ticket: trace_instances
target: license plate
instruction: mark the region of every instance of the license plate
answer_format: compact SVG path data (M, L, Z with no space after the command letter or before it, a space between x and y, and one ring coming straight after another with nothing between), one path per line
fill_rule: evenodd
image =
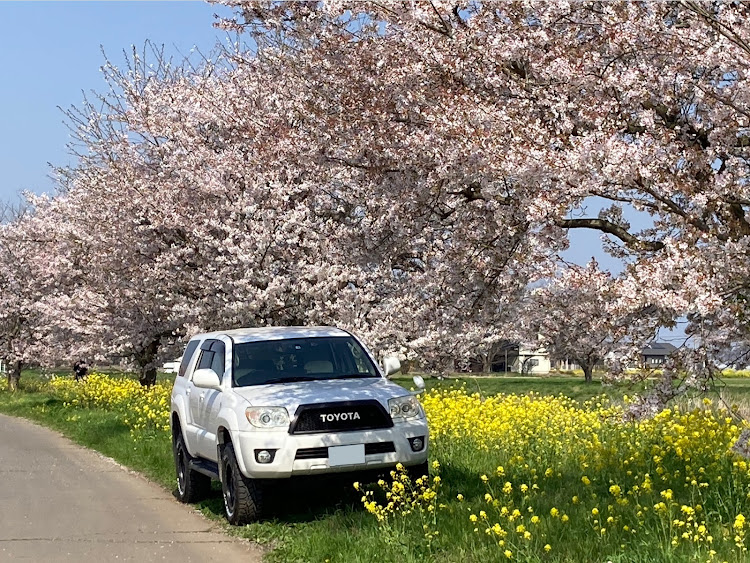
M329 467L339 466L361 464L365 464L365 455L364 444L357 444L355 445L328 447Z

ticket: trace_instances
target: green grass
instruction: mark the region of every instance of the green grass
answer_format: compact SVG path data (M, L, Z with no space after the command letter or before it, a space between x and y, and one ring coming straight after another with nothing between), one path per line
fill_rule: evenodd
M481 473L494 471L496 453L479 451L465 443L432 450L442 463L441 476L443 482L440 497L445 506L440 513L440 536L430 544L418 540L422 534L413 518L384 527L362 508L360 496L350 485L357 477L350 475L328 480L294 479L279 484L268 491L269 513L263 520L244 527L226 527L229 533L271 546L267 559L272 562L336 561L357 563L398 561L405 563L427 561L446 563L456 561L478 562L499 561L503 552L467 527L469 510L481 510L486 489L478 478ZM75 409L67 407L44 387L45 373L24 372L18 393L0 392L0 412L30 419L55 429L82 445L94 449L139 472L172 491L174 487L174 471L170 441L167 435L134 438L118 414L95 408ZM638 387L626 384L617 385L585 384L580 376L539 376L468 377L460 376L441 380L426 378L427 388L458 386L489 396L499 393L516 394L564 395L581 403L604 394L617 403L623 395L637 393ZM600 545L590 540L590 530L577 524L568 536L557 538L575 556L549 555L527 561L562 561L665 562L693 560L692 556L664 547L663 538L656 537L658 530L643 534L641 547L626 554L614 550L603 559ZM750 400L750 378L733 378L724 382L722 395L741 402ZM581 487L579 477L563 477L558 490L546 499L550 506L569 502L570 491ZM220 523L224 522L221 498L215 486L216 494L197 506L204 514ZM508 467L514 484L526 478L523 467ZM410 377L399 377L394 380L407 388L412 387ZM455 501L458 492L466 497L465 504ZM597 493L606 496L606 489Z
M478 392L484 397L500 393L511 394L535 393L544 396L554 396L563 395L581 403L599 396L604 395L615 402L621 401L623 396L643 393L647 388L648 382L603 383L596 377L592 383L586 383L582 377L565 375L537 376L520 376L516 375L498 376L468 376L461 374L455 374L442 379L419 374L424 377L427 391L431 389L465 385L467 391ZM714 383L707 395L714 399L723 396L729 402L750 402L750 377L748 378L728 378ZM409 389L414 388L411 377L397 376L392 380ZM693 392L690 396L698 394Z
M552 376L548 377L534 376L481 376L473 377L457 375L441 379L425 377L426 389L431 389L440 387L465 385L468 392L477 392L484 396L488 396L500 393L515 394L537 393L541 395L549 395L556 396L561 394L582 402L603 394L619 399L633 387L629 385L618 386L602 385L599 380L587 385L581 377L569 376ZM392 380L408 388L414 387L410 377L398 377Z

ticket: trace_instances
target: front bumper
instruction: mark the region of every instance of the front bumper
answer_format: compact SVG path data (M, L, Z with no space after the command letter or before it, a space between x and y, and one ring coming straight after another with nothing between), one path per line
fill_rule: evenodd
M407 467L423 463L428 458L428 430L425 418L395 423L393 427L384 429L328 433L304 434L292 434L275 432L242 431L238 438L240 453L238 460L241 470L247 477L273 479L304 475L331 473L340 473L391 467L400 463ZM353 445L365 443L365 456L364 463L331 466L327 451L329 447ZM272 462L263 464L256 461L255 450L275 450ZM409 439L423 436L423 447L418 451L413 451Z

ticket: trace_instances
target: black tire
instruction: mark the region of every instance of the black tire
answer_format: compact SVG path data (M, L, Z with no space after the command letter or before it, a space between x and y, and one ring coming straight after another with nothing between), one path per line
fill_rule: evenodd
M411 481L414 484L418 478L425 477L425 476L429 478L429 464L427 460L417 465L411 466L406 468Z
M256 480L244 476L239 468L232 443L227 443L221 448L220 465L220 474L225 510L229 523L233 525L242 525L258 519L262 513L263 501L263 490L261 484Z
M210 492L211 488L211 478L194 470L189 467L189 463L193 459L186 447L183 436L180 432L175 438L173 447L177 481L177 498L184 503L192 503L206 498Z

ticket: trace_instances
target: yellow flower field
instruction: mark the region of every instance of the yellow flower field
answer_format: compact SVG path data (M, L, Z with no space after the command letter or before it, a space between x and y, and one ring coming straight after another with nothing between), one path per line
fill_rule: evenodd
M143 386L136 380L128 378L117 378L92 372L84 381L79 382L69 378L53 378L50 383L52 390L67 404L73 407L97 407L122 413L124 423L131 429L131 433L136 434L168 433L170 429L169 425L171 382L161 382L149 388Z
M433 453L443 467L441 498L432 503L439 507L434 530L457 541L461 533L475 536L470 545L496 548L497 557L522 561L550 560L581 561L613 559L614 554L630 553L622 561L648 560L699 561L748 561L745 517L750 511L750 467L747 460L732 451L744 425L706 400L705 408L684 412L676 408L665 410L651 420L624 423L622 407L610 405L604 397L580 405L567 398L534 395L498 395L486 398L458 389L430 391L421 398L430 423ZM365 506L383 523L388 504L373 506L372 495L365 496ZM454 478L473 474L473 481ZM465 523L458 530L454 523L457 518ZM401 497L409 498L409 485Z
M650 420L624 422L623 406L611 404L603 397L581 404L562 396L501 394L484 398L460 388L432 390L420 397L431 428L432 476L412 482L402 467L374 484L356 483L366 514L379 531L370 540L382 543L384 553L406 552L421 560L450 561L458 553L466 561L750 561L747 552L750 509L750 465L740 452L747 451L747 425L706 399L702 409L666 409ZM170 382L143 389L136 380L91 374L84 383L65 378L53 379L51 389L71 408L102 408L119 413L134 437L159 436L168 448Z

